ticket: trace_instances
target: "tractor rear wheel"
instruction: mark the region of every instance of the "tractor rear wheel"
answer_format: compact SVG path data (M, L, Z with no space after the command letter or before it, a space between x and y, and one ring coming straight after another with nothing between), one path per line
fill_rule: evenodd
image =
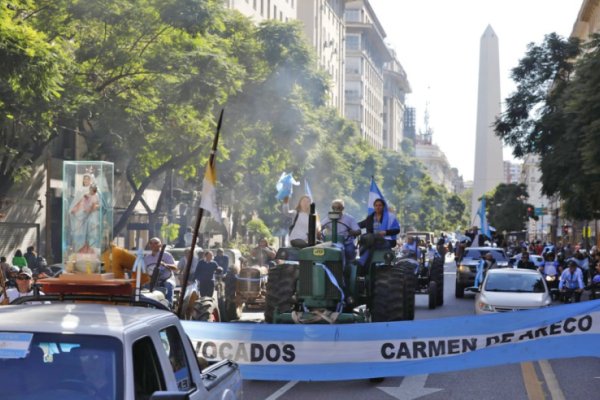
M296 287L296 266L289 264L281 264L274 267L269 270L266 288L267 290L265 305L264 318L266 323L273 323L273 317L276 309L278 313L290 312L294 304L293 298Z
M194 304L191 317L192 320L199 321L218 322L220 321L219 310L216 302L214 298L205 296L198 299Z
M436 297L436 306L442 306L444 302L444 262L443 258L435 257L432 263L430 274L430 280L436 283L436 290L437 288Z
M388 266L378 267L376 271L374 291L372 303L374 308L371 313L373 322L377 322L398 321L405 320L412 315L414 318L414 287L410 284L413 279L412 265L410 270L404 267L402 263L398 266ZM412 312L408 309L412 306Z

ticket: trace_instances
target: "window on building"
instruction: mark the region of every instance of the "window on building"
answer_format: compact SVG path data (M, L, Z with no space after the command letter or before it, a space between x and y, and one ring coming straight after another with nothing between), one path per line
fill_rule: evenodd
M348 22L360 22L360 10L354 9L350 9L345 11L345 20Z
M359 50L360 48L360 35L351 34L346 36L346 49L351 50Z
M359 105L346 105L345 110L346 117L351 120L360 121L361 118L360 107Z
M348 57L346 60L346 73L349 74L355 74L359 75L360 73L360 64L361 59L358 57Z
M360 82L354 81L348 81L350 82L346 82L345 93L346 99L351 102L355 102L359 100L361 95L361 86Z

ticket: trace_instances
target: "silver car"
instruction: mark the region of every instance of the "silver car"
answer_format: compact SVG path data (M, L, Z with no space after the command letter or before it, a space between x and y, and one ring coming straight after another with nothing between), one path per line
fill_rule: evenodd
M540 272L534 270L530 270L509 268L503 268L489 270L479 290L472 289L477 292L475 299L475 310L476 314L485 314L499 312L517 311L521 310L532 309L549 306L552 302L551 296L547 286Z

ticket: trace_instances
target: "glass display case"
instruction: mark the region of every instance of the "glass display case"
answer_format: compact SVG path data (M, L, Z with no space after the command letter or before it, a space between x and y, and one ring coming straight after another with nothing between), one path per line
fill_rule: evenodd
M101 255L108 247L112 239L113 219L113 195L114 163L99 161L65 161L63 165L62 206L62 259L67 272L94 273L101 273Z

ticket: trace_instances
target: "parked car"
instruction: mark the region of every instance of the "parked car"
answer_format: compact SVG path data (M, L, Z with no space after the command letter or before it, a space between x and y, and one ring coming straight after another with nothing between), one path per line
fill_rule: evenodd
M540 272L532 270L508 268L494 269L488 271L482 285L477 289L474 288L468 289L476 292L475 301L475 314L481 314L515 311L539 308L549 306L552 302L551 296L547 286Z
M241 399L242 383L238 365L232 361L224 360L203 370L194 350L177 317L169 311L137 307L102 304L82 304L56 303L47 305L19 305L0 308L0 342L4 344L0 356L0 380L2 384L2 398L23 400L52 399L70 400L121 399L125 400L159 398L180 399Z
M508 267L508 259L503 249L495 247L469 247L465 249L464 254L457 267L455 287L455 297L460 298L464 298L464 289L474 285L477 267L480 261L486 254L491 252L493 255L498 267Z

